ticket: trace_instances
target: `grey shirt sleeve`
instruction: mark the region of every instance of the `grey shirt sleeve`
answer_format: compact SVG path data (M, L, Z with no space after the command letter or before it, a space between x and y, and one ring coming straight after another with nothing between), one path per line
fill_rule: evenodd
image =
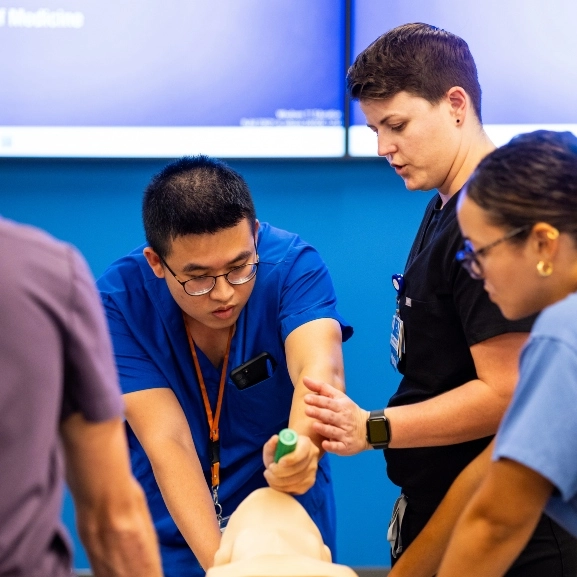
M64 327L65 332L64 387L62 419L77 411L81 412L86 419L92 421L105 420L122 414L123 408L116 369L113 357L111 343L102 305L92 276L83 258L74 248L69 247L70 281L68 294L62 296L68 299Z

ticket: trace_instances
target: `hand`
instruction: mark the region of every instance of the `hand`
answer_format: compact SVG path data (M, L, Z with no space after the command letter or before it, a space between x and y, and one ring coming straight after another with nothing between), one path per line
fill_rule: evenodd
M320 451L307 435L299 435L298 440L294 451L285 455L275 464L274 455L278 441L278 435L274 435L263 447L263 459L266 469L264 475L270 487L279 491L294 494L303 494L314 485L317 470Z
M361 408L342 392L328 384L305 377L303 381L306 387L314 393L305 395L304 400L306 405L305 414L316 420L312 425L314 431L325 438L322 443L322 447L325 451L344 456L354 455L370 448L366 438L366 422L369 416L369 412Z

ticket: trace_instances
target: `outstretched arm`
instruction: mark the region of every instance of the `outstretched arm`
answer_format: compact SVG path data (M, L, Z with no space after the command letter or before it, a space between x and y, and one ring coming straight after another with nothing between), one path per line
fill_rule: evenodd
M520 351L527 338L527 333L506 333L489 339L472 346L470 350L474 361L478 378L467 382L447 392L422 402L403 406L386 408L386 414L391 424L392 434L391 448L403 448L423 446L437 446L459 443L495 434L505 411L509 404L518 378L518 363Z
M406 448L449 445L480 438L494 434L511 398L518 376L518 359L520 351L527 337L527 333L507 333L486 340L470 347L478 377L440 395L418 403L386 408L385 412L391 427L391 448ZM318 395L306 396L307 415L320 421L315 426L315 431L331 441L322 444L325 450L344 455L352 455L364 449L365 424L368 414L343 395L329 387L323 387L318 383L308 383L309 388Z
M283 457L276 465L272 460L277 441L276 434L264 445L263 458L266 468L265 477L272 488L289 493L301 494L307 491L315 482L318 461L323 452L322 447L323 438L313 426L314 421L306 414L304 397L309 392L304 383L305 376L310 376L327 382L340 391L344 390L344 373L342 351L342 337L340 324L336 320L329 318L322 318L305 323L290 333L286 339L285 346L288 370L295 388L288 425L300 435L295 452Z
M490 443L482 453L477 456L460 474L456 479L433 515L423 529L399 559L389 573L389 577L433 577L437 571L455 525L459 517L481 483L490 465L494 442Z
M62 423L61 430L66 460L67 479L75 504L79 534L86 548L95 577L130 577L137 575L144 577L161 577L162 573L156 536L143 492L131 473L124 427L120 418L95 423L87 421L80 413L74 413Z
M482 484L458 521L439 571L438 577L496 577L504 574L527 543L537 524L544 507L553 490L553 484L534 471L512 460L502 459L491 463L489 471Z
M211 495L205 479L186 417L173 391L167 388L156 388L125 394L127 420L143 447L151 463L155 477L166 505L171 516L201 565L206 571L212 564L215 553L220 543L221 536Z

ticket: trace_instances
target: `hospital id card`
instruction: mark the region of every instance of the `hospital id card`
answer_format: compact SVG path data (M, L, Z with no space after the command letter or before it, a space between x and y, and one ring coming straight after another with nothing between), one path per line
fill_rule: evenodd
M403 322L400 317L398 309L392 318L392 327L390 341L390 360L391 364L395 370L398 370L398 365L402 357L404 350L404 329Z

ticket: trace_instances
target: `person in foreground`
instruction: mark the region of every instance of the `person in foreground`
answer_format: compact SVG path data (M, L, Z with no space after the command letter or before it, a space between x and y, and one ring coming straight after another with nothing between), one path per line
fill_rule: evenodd
M490 155L482 162L469 183L458 209L459 223L466 241L459 259L475 278L483 279L485 289L507 318L514 319L541 311L521 356L519 380L513 398L497 434L492 462L479 488L459 519L438 573L438 577L477 576L489 577L503 575L529 538L543 509L560 524L577 537L577 333L577 139L573 134L538 131L517 137ZM575 575L567 568L565 575Z
M475 63L466 42L454 34L423 23L405 24L386 32L357 56L346 77L351 97L358 99L368 125L375 133L379 156L385 157L410 190L437 190L427 207L402 275L395 275L397 298L391 342L391 360L403 377L385 409L363 410L344 394L316 380L304 380L314 394L305 397L309 417L319 420L314 429L325 438L323 449L342 455L352 455L371 448L384 449L388 476L401 490L388 530L393 566L421 531L460 472L489 444L509 403L517 378L518 355L532 325L533 318L507 320L478 283L455 260L455 254L463 242L455 213L461 190L480 161L495 148L482 127L481 94ZM544 514L536 528L534 536L512 568L509 577L552 576L559 565L577 564L577 541Z
M340 390L344 388L342 344L353 332L336 311L336 298L328 270L316 250L296 235L259 222L247 184L241 176L221 161L203 156L183 158L166 166L151 182L144 193L143 218L147 243L111 265L98 282L108 321L126 405L127 429L133 470L145 490L159 539L166 577L202 575L212 564L227 518L250 492L269 483L275 489L297 494L332 549L335 544L335 511L328 459L320 450L321 439L311 428L312 420L305 415L303 375L312 374L327 380ZM295 451L275 464L273 457L279 430L289 426L300 435ZM249 368L238 368L254 359Z
M225 531L212 568L207 573L207 577L356 577L356 573L348 567L331 563L331 551L323 542L320 532L306 511L293 497L270 488L261 488L248 495L233 513Z
M158 545L143 492L131 473L123 422L123 407L106 322L92 277L84 260L76 249L37 229L0 218L0 275L2 279L0 351L0 576L69 577L71 573L71 550L68 538L60 519L64 473L74 500L78 529L95 577L162 577Z

